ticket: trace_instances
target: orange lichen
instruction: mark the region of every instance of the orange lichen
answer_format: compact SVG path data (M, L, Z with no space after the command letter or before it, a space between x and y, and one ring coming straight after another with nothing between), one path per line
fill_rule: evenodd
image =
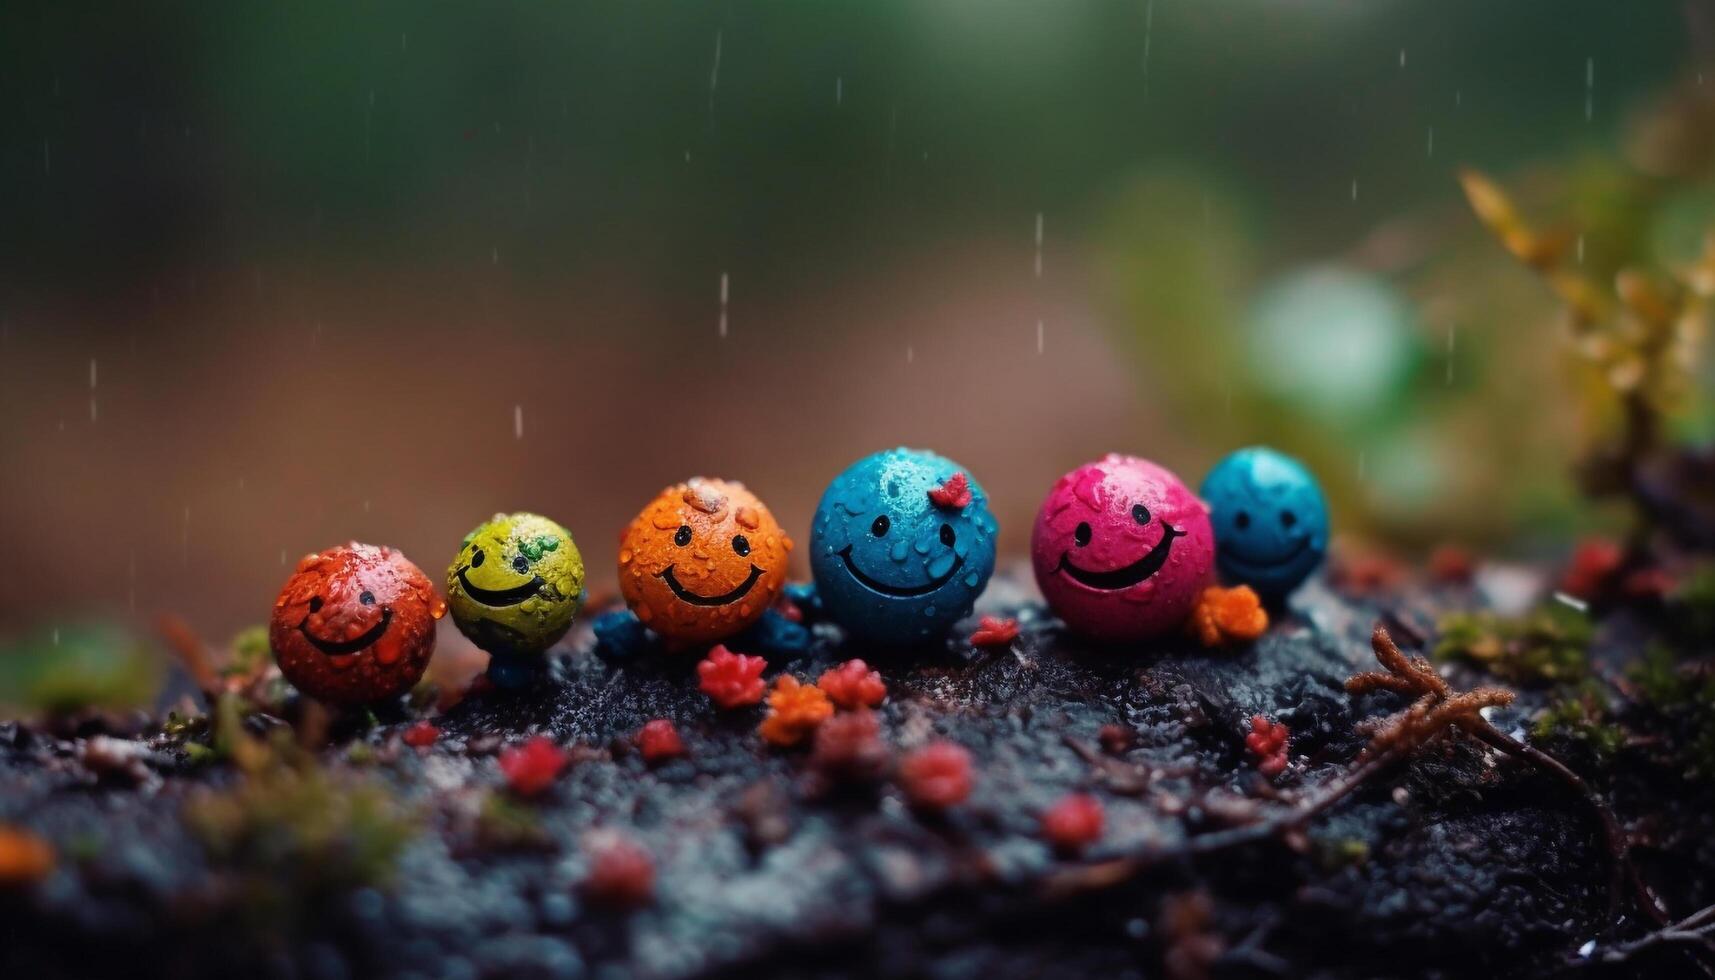
M1087 794L1069 794L1058 801L1041 817L1041 835L1058 851L1074 853L1099 840L1103 833L1105 822L1104 810L1099 800Z
M520 746L502 750L498 758L498 764L511 789L521 797L537 796L551 786L569 762L569 755L551 740L542 736L535 736Z
M767 687L760 677L767 663L760 657L732 653L725 645L717 644L711 648L706 658L697 665L700 689L722 708L729 709L753 705L761 701Z
M768 696L769 713L758 729L759 734L771 744L784 747L798 744L834 713L834 706L822 689L813 685L806 685L789 675L783 675L776 680L774 688Z
M971 757L963 747L949 741L936 741L911 752L902 759L898 769L899 783L907 798L913 805L925 810L941 810L962 803L969 796L973 781Z
M44 878L52 871L56 860L53 848L45 839L25 829L0 825L0 886L31 884Z
M1187 624L1204 647L1215 647L1234 642L1250 642L1261 636L1268 629L1269 619L1257 593L1248 586L1241 585L1231 588L1209 586L1201 592Z
M1008 646L1019 635L1019 626L1015 619L985 615L980 618L978 628L969 636L969 641L974 647Z
M838 707L849 710L880 705L886 697L887 688L879 673L873 670L861 659L852 659L825 671L819 677L816 684Z

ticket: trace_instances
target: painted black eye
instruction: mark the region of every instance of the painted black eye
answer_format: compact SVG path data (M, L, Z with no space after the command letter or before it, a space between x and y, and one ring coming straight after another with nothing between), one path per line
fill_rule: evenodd
M871 527L872 534L878 537L885 536L888 532L890 528L890 521L887 515L881 515L876 518Z
M750 544L744 535L738 535L733 538L732 545L734 552L742 557L749 555L751 549Z
M529 562L525 556L519 555L514 558L512 562L512 567L518 572L522 573L527 571L529 567Z
M674 537L674 543L678 546L682 547L688 545L692 536L692 532L688 525L681 525L678 529Z
M470 563L470 567L479 567L485 562L485 553L479 548L474 551Z
M1088 523L1081 522L1075 527L1074 538L1075 542L1078 547L1082 547L1086 546L1090 543L1092 536L1092 529Z
M1249 528L1251 522L1251 518L1247 511L1242 510L1237 512L1234 518L1234 525L1240 530L1244 530Z
M324 599L320 596L313 596L309 602L309 611L312 613L318 612L324 605Z
M366 590L360 594L359 600L362 605L373 605L375 602L375 598L372 592Z
M1131 515L1136 523L1143 525L1147 524L1150 519L1150 512L1143 504L1136 504L1131 509Z
M950 547L954 545L956 538L955 533L950 524L944 524L941 526L939 534L941 542L945 545Z
M1283 527L1289 529L1295 526L1297 520L1294 512L1287 510L1283 510L1280 514L1280 521Z

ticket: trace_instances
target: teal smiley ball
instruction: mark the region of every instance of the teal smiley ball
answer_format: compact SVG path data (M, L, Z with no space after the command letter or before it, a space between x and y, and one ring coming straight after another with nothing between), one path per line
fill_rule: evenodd
M954 622L968 615L994 570L998 529L984 489L959 464L928 451L901 448L867 455L836 476L823 495L812 522L810 561L817 592L825 612L853 638L894 647L922 645L939 639Z
M1297 460L1266 447L1252 447L1233 452L1218 463L1203 481L1199 494L1209 507L1216 540L1216 568L1227 583L1249 585L1265 598L1282 598L1300 585L1323 560L1328 546L1329 522L1327 507L1320 485L1310 471Z

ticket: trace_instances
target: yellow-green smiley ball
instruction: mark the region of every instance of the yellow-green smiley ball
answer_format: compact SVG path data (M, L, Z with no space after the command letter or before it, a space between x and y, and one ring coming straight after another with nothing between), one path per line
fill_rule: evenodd
M467 535L446 576L450 611L461 632L488 652L529 653L544 651L566 633L583 600L584 563L568 531L549 519L530 513L499 514Z

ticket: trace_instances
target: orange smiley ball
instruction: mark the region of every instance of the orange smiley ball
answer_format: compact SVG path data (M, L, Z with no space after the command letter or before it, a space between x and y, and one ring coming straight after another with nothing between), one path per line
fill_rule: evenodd
M766 507L740 483L695 477L663 491L641 511L622 534L618 564L620 587L626 602L642 624L671 642L686 644L708 643L732 636L756 622L777 599L785 583L787 559L792 543Z

